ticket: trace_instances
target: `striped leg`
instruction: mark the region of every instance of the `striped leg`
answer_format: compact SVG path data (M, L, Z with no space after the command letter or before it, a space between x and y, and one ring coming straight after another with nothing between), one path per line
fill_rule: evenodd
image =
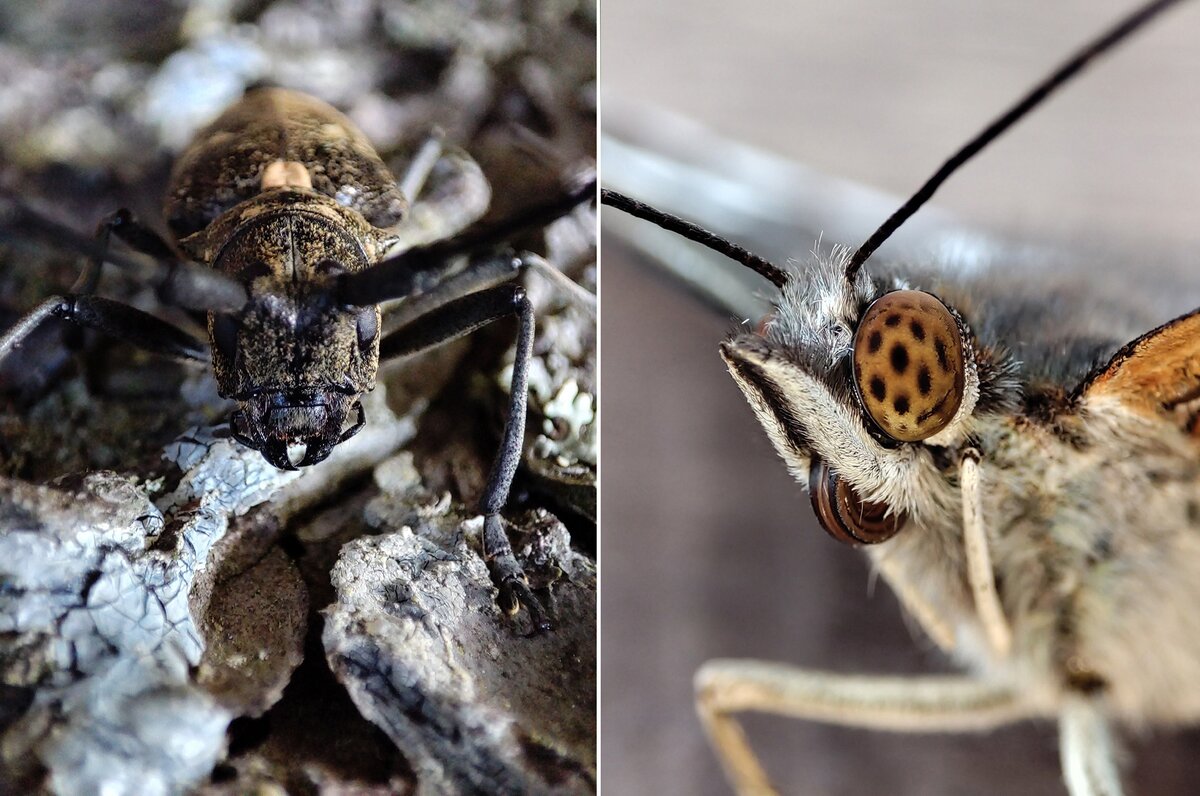
M1009 688L959 676L899 677L852 676L806 670L786 665L752 660L714 660L703 665L696 675L697 709L730 782L741 796L763 796L776 793L733 714L750 710L856 727L909 732L953 732L986 730L1038 714Z

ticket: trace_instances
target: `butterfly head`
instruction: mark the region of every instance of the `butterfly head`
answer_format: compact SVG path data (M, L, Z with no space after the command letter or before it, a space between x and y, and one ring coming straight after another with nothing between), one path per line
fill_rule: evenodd
M724 342L721 354L782 458L797 479L809 485L814 507L823 526L838 540L855 544L881 543L900 531L907 515L939 511L945 489L933 488L932 482L945 483L935 453L964 443L976 428L979 416L997 403L979 398L1015 390L989 353L981 350L962 315L933 293L914 289L905 280L861 273L846 279L843 251L794 272L782 290L775 311L759 333L741 334Z

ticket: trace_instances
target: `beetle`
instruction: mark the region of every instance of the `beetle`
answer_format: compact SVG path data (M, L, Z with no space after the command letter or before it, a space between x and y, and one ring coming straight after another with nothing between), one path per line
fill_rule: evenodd
M694 571L690 579L679 578L692 589L687 593L686 605L691 606L699 605L702 610L698 612L715 618L713 625L724 619L725 623L748 629L741 633L743 643L737 644L730 642L730 635L738 631L725 627L715 631L708 646L714 650L719 648L723 652L759 652L773 646L777 654L782 647L790 647L790 657L794 657L797 650L801 650L807 664L811 664L813 656L819 653L823 633L832 640L839 642L836 647L848 646L844 660L840 652L831 652L823 664L841 671L852 669L857 665L869 665L871 669L885 668L890 669L912 666L911 661L904 658L896 659L892 657L884 658L880 655L886 647L871 637L878 622L870 623L870 614L879 612L882 607L876 600L873 610L856 610L842 606L842 602L855 602L855 589L851 589L847 600L818 600L818 594L823 586L827 588L831 585L822 580L829 577L825 572L827 566L839 569L826 555L822 560L826 566L809 566L794 559L807 558L806 553L796 557L790 549L773 547L774 553L763 554L768 548L762 542L762 534L758 526L767 510L759 505L757 501L770 502L771 496L765 494L771 488L782 489L783 499L794 504L792 513L777 512L773 518L774 522L783 524L788 530L787 534L775 542L776 545L789 545L794 543L791 538L797 533L793 526L796 520L809 514L801 499L797 499L794 487L790 490L776 479L768 482L767 476L756 475L753 489L740 500L735 499L734 486L727 487L725 482L716 480L710 471L708 482L701 480L699 489L693 482L691 492L696 497L686 509L654 499L656 486L667 487L666 478L648 487L650 502L654 503L655 516L664 518L664 522L677 514L697 524L704 522L707 516L712 515L712 523L723 522L726 528L724 538L696 542L696 547L708 547L721 558L705 571L707 576L700 577ZM704 216L707 226L724 223L729 223L728 229L737 229L741 224L741 232L745 235L744 240L755 240L755 248L759 248L758 240L752 237L753 233L759 233L765 240L770 233L775 235L774 243L781 247L781 228L772 225L790 222L792 231L801 230L807 232L803 225L811 222L813 216L819 217L822 211L833 213L843 208L843 194L832 191L825 195L815 192L807 194L803 193L811 186L798 181L791 182L802 175L800 168L785 172L776 161L772 170L761 166L771 166L767 158L755 159L734 144L719 152L713 148L714 140L694 134L690 137L681 137L677 145L682 151L673 152L677 172L668 177L662 178L667 172L662 160L655 162L648 159L641 160L645 167L637 176L647 186L658 174L662 183L674 183L675 196L679 200L676 206L689 205L693 208L703 205L708 205L708 215ZM919 745L914 742L907 743L899 739L882 738L877 742L875 736L870 734L829 731L822 730L818 733L819 728L807 727L796 729L790 727L782 728L775 722L770 738L764 734L752 734L755 748L773 740L778 744L778 738L789 732L792 738L800 737L811 744L802 755L797 748L792 751L792 757L799 763L799 767L806 768L811 772L827 771L832 768L841 768L843 777L854 786L861 786L863 782L872 782L872 780L855 778L851 771L869 771L875 763L870 751L876 748L893 751L898 748L911 749ZM960 301L955 305L954 300L946 298L954 306L971 308L963 311L977 318L985 314L986 300L1003 298L1004 277L1015 278L1016 273L1026 273L1014 267L1006 273L994 273L990 275L992 286L991 293L983 291L983 279L973 280L972 275L983 270L986 263L993 262L999 265L1007 263L1006 255L1013 254L1012 248L1007 251L993 247L990 251L976 249L973 244L978 242L978 237L974 240L969 239L955 251L950 252L950 260L957 254L964 255L957 264L963 271L961 276L946 278L945 282L955 281L973 283L979 290L971 297L974 301L967 303ZM885 772L895 778L888 781L888 788L904 789L906 779L909 789L921 793L920 785L914 787L913 782L926 777L926 782L937 779L938 775L946 773L938 770L936 759L941 751L952 747L946 742L922 739L920 744L933 744L937 752L931 750L929 754L918 758L923 762L907 761L901 766L895 766L896 760L886 760L887 751L879 756L877 772ZM793 255L801 261L788 270L805 274L798 282L819 288L822 280L811 276L810 272L817 268L812 258L805 257L804 252L818 240L815 229L811 235L801 234L785 244L791 248L779 256ZM688 417L688 428L690 433L697 436L711 434L727 440L731 433L720 426L732 422L722 418L718 419L709 415L706 423L703 415L692 416L688 413L693 403L683 401L668 405L670 411ZM743 381L744 374L738 372L737 362L741 359L738 355L744 344L748 354L750 341L744 341L743 338L752 338L758 316L748 313L734 317L740 319L749 317L752 321L738 329L736 339L727 345L724 352L731 369L740 385L745 389L747 385ZM1101 264L1092 262L1090 272L1091 278L1084 280L1090 284L1077 284L1074 291L1053 292L1047 291L1046 296L1062 302L1066 308L1075 309L1087 304L1072 305L1070 301L1073 296L1078 299L1089 295L1088 288L1096 289L1102 278L1112 273L1101 268ZM1160 316L1155 320L1131 333L1123 342L1127 341L1135 335L1153 328L1155 324L1164 322L1179 312L1194 308L1194 292L1191 298L1193 303L1185 307L1175 306L1189 300L1185 292L1187 287L1195 285L1194 279L1177 282L1174 310ZM780 329L786 328L802 305L797 295L797 289L783 300L791 314L783 318L776 316L777 328L773 335L768 332L773 347L779 346L779 338L786 333ZM762 612L741 604L750 600L739 595L738 581L744 583L747 591L755 590L764 591L757 585L765 582L772 585L768 590L771 594L766 595L767 604L762 606ZM730 444L726 441L722 443L696 443L693 451L685 458L692 459L704 458L701 451L710 450L724 465L725 470L737 465L725 460L725 449ZM882 260L866 267L875 281L891 287L891 278L897 275L904 276L906 271L902 267L890 268ZM831 288L827 293L815 288L809 296L812 316L819 317L820 305L835 306L828 301L832 296L832 286L836 283L825 281ZM1022 295L1036 292L1039 283L1045 285L1050 279L1050 274L1043 274L1040 279L1023 276L1020 283ZM653 417L663 418L668 411L668 407L658 405L664 400L660 397L654 402L640 401L638 405L640 411L657 411ZM921 263L909 261L900 265L913 265L909 275L914 285L931 289L920 270ZM973 779L978 773L973 770L959 773L960 781L970 781L973 787L991 788L993 781L989 779ZM604 159L607 180L617 173L617 160L606 144ZM791 205L785 205L772 212L764 212L763 206L777 198L789 198L794 200ZM1032 331L1028 325L1023 330L1031 336L1041 331L1053 331L1053 323L1048 319L1040 324L1034 324ZM816 436L820 433L811 429L813 418L799 413L796 425L800 427L799 434L803 434L803 427L809 425L810 432ZM1078 353L1070 352L1071 356L1061 356L1076 365L1093 354L1080 349ZM847 405L855 405L850 391L854 384L852 377L847 377L842 384L848 391L843 395ZM1036 192L1038 181L1022 171L1022 178L1030 191ZM994 757L998 768L1012 768L1011 761L1004 762L1003 752L988 757ZM803 476L808 474L807 464L802 470L797 470L796 459L789 457L788 462L793 472ZM698 178L689 179L704 166L708 166L710 170L707 181ZM1011 748L1012 732L1006 737L1001 737L995 748ZM790 80L781 80L776 87L782 97L787 97L786 88L790 86ZM760 281L756 286L757 290L778 299L777 295L766 285ZM811 102L796 101L795 105L807 114L815 105ZM902 111L888 126L898 128L904 128ZM855 317L865 317L867 301L860 307L855 307ZM919 528L910 527L905 532L910 540L916 536ZM687 333L672 324L673 336L677 338ZM657 143L667 151L667 137L661 134ZM873 650L877 655L869 660L864 659L863 650ZM834 241L856 242L854 238L848 239L830 234ZM662 443L657 440L646 443L646 447L652 450ZM877 224L884 214L894 209L893 205L887 208L874 220ZM690 639L697 634L676 633L676 637ZM670 189L665 184L659 196L669 196ZM718 590L725 586L725 599L717 598ZM1109 317L1115 330L1117 316L1115 312ZM684 674L675 668L675 675L681 682L684 678ZM828 249L824 246L819 246L822 256L828 256ZM609 464L616 462L614 469L620 468L620 460L614 457ZM645 549L639 548L642 556L654 556ZM614 214L606 211L605 216L606 225ZM717 470L717 461L713 465L703 469L711 471ZM858 234L857 240L862 240L869 228ZM610 562L610 567L619 568L621 561ZM776 435L772 434L773 442L782 450ZM850 617L865 624L852 625ZM679 466L695 470L689 462ZM1180 594L1182 604L1187 604L1186 595ZM711 89L711 83L700 81L707 89ZM1023 343L1031 338L1013 337ZM688 129L682 124L678 124L676 129L683 130ZM860 653L858 662L854 660L856 649ZM613 344L607 340L609 351L613 350ZM862 59L862 52L856 52L856 58ZM755 186L763 187L763 192L754 190ZM756 410L761 409L763 403L756 403ZM615 523L611 514L609 518L610 526ZM664 602L664 608L669 611L670 604ZM822 203L823 199L831 204L832 208ZM1031 343L1027 351L1031 351L1036 347ZM815 773L815 777L820 781L821 773ZM995 785L1002 788L1006 780ZM882 118L886 115L880 112L874 112ZM643 662L643 668L654 669ZM806 773L803 783L810 781ZM614 616L610 605L609 618ZM689 650L694 656L697 651L693 648ZM731 482L737 474L730 473ZM717 507L713 505L724 502L724 506ZM788 581L794 581L797 585L792 587ZM956 292L955 299L961 298L961 294ZM779 106L787 106L789 102L782 102ZM654 297L661 300L661 296L657 292ZM1102 287L1110 286L1107 279ZM771 404L770 399L763 398L767 404ZM788 220L788 212L795 214ZM680 478L672 470L673 478ZM912 767L919 770L910 774ZM650 302L651 298L647 297L642 301ZM769 109L774 110L776 106L768 105ZM636 437L638 432L633 430L632 435ZM661 258L663 249L657 251ZM895 249L891 253L895 257L895 252L901 250ZM644 617L638 624L645 624ZM633 185L631 177L627 185ZM705 477L703 472L698 474L701 478ZM643 533L642 536L658 536ZM675 608L682 607L676 601ZM1122 332L1128 327L1120 326ZM989 741L989 752L993 752ZM948 776L954 776L956 772L951 772ZM851 104L857 106L857 99ZM710 377L720 379L716 374ZM711 147L706 153L705 146ZM656 316L655 321L663 322ZM1017 773L1012 777L1016 782ZM826 277L831 272L825 270ZM610 297L610 307L614 303ZM688 528L694 533L696 528ZM631 156L628 163L634 162ZM629 191L633 192L634 188L630 186ZM1129 263L1125 261L1124 266L1128 267ZM716 497L708 498L709 493ZM958 744L960 749L965 742ZM721 155L726 156L723 163ZM1036 552L1031 549L1030 556ZM768 425L769 432L774 430ZM711 366L708 371L714 373ZM714 674L711 669L707 674ZM880 558L886 554L879 553ZM794 328L800 324L792 324ZM792 563L784 564L785 560ZM824 30L820 35L826 35ZM675 251L684 248L680 246ZM611 543L607 549L612 549ZM820 483L826 482L821 478ZM786 113L786 109L779 112ZM1186 272L1179 275L1186 276ZM611 447L608 452L612 454ZM798 73L788 72L793 75Z
M527 210L525 214L459 235L487 207L488 187L477 166L465 156L449 156L477 210L433 230L404 228L410 199L359 129L332 106L296 91L266 86L253 88L197 135L173 168L163 212L172 238L168 242L124 209L101 221L94 243L49 219L13 196L0 200L4 236L43 235L91 256L70 293L45 300L0 337L0 362L45 318L55 317L111 335L153 353L186 360L211 361L220 394L238 403L230 418L231 436L285 471L316 465L367 423L359 398L374 385L380 361L444 343L504 317L517 318L518 330L509 409L501 446L480 502L485 554L507 611L527 605L540 629L548 626L513 555L500 518L521 455L526 409L527 368L534 338L534 311L522 288L513 282L465 291L387 335L381 334L381 303L435 285L447 259L455 255L494 247L518 230L550 221L592 197L590 182ZM130 306L95 295L103 263L139 268L144 261L108 247L113 236L158 264L150 274L163 302L207 313L208 346L177 326ZM440 154L435 142L402 183L417 191Z

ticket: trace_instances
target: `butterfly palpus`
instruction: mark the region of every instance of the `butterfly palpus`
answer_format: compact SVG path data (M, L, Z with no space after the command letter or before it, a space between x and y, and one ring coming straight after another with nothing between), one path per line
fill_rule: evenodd
M511 254L481 257L526 228L543 226L593 198L594 185L585 183L507 220L465 231L486 209L490 188L472 159L431 140L399 183L354 123L326 103L286 88L254 87L197 136L175 164L165 202L169 242L122 209L101 222L94 241L50 219L13 195L0 195L0 236L43 238L91 257L70 292L44 300L0 337L0 362L43 321L54 316L107 334L153 353L183 360L211 362L220 394L239 404L229 419L231 436L286 471L318 464L368 422L358 398L373 387L380 362L451 341L501 318L517 318L518 328L508 414L501 444L481 499L484 554L506 610L528 609L536 628L549 626L512 551L500 516L522 453L527 399L527 369L534 342L534 310L515 277L527 264ZM131 306L95 294L105 262L145 275L165 303L207 314L208 345L181 328ZM455 171L466 210L430 228L404 229L411 201L438 162ZM436 293L439 283L455 292L391 333L382 333L381 303L419 293ZM476 255L464 276L441 282L449 260L461 254ZM133 254L108 247L111 235L129 245Z
M1200 714L1200 619L1181 595L1195 594L1200 572L1200 312L1192 312L1117 341L1100 338L1090 307L1071 313L1048 303L1036 304L1017 288L989 303L973 299L974 275L879 263L868 258L955 170L1100 54L1174 3L1156 2L1145 6L1090 44L958 152L861 247L782 269L689 224L610 191L601 201L722 251L767 278L776 287L775 309L756 331L738 334L721 345L721 355L790 473L809 488L814 513L830 536L863 549L929 637L969 671L967 675L916 677L848 676L753 660L711 660L696 674L697 708L728 776L740 793L774 793L735 716L746 711L774 713L863 728L943 732L985 730L1030 718L1058 721L1063 774L1072 795L1120 793L1122 783L1111 728L1196 724ZM1028 338L1030 328L1050 330L1042 340Z

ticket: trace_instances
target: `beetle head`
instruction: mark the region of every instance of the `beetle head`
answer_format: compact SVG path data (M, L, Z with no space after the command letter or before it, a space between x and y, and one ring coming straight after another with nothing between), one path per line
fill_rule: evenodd
M231 425L238 440L262 453L275 466L288 469L320 462L339 443L361 427L361 406L352 428L343 430L359 396L373 386L378 366L380 314L378 306L346 306L334 300L331 289L338 275L367 268L371 260L354 230L316 200L310 205L297 200L281 209L273 207L257 215L246 214L219 251L213 266L247 285L250 300L239 313L210 314L209 326L214 370L220 393L241 403ZM302 457L293 463L287 448L301 443L307 447Z
M233 437L246 446L260 451L269 463L280 469L293 470L318 463L326 458L335 446L355 435L366 423L362 406L356 397L331 389L317 388L263 391L239 402L240 406L230 418ZM351 409L355 410L356 416L352 425L343 429ZM301 444L304 448L303 454L293 458L292 454Z

